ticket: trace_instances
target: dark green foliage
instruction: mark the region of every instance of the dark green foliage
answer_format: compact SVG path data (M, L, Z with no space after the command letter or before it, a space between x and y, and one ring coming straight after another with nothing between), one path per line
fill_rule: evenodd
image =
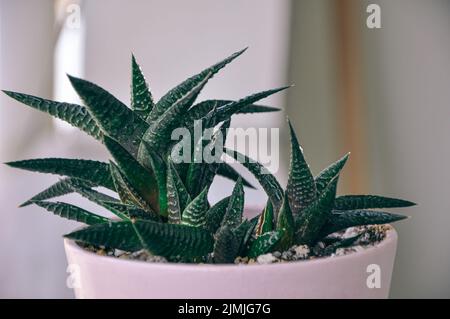
M227 208L222 224L233 228L237 227L241 223L244 206L244 193L242 181L243 180L239 179L236 184L234 188L228 204Z
M115 139L135 157L142 138L148 127L148 125L136 114L125 105L105 90L90 82L71 76L68 77L74 88L87 106L89 112L105 134Z
M170 223L177 224L181 222L181 215L184 210L188 204L192 200L182 181L171 160L168 160L167 179L167 188L168 210L168 219Z
M218 165L217 172L216 170L217 175L224 177L231 180L235 182L241 177L243 182L243 185L252 189L255 189L255 187L241 176L239 174L233 167L226 163L221 163Z
M255 258L259 256L273 251L280 241L283 236L283 230L278 230L274 231L267 232L258 237L253 243L248 254L249 258Z
M168 257L184 257L188 258L205 256L212 251L213 245L213 239L211 234L207 231L201 228L182 225L163 223L157 223L149 221L137 220L134 225L140 238L142 238L144 248L156 255Z
M406 216L390 213L380 211L366 210L350 210L346 211L333 211L327 223L323 227L321 231L322 235L327 235L334 232L345 229L349 227L363 225L386 224L401 220L407 218Z
M205 226L206 222L206 214L209 206L207 197L208 193L208 188L205 188L199 195L190 202L184 210L182 214L181 223L185 225L196 227L201 227Z
M281 206L283 195L283 191L280 185L276 179L263 165L241 153L232 150L226 149L226 153L233 158L237 160L252 173L261 185L271 201L276 212Z
M279 213L277 221L276 230L280 231L282 235L277 246L277 250L283 251L289 249L294 243L294 237L296 229L294 218L289 202L290 202L286 193Z
M104 141L105 145L115 160L119 169L135 191L148 205L158 212L159 206L158 196L159 196L156 178L153 173L153 171L148 171L133 158L123 147L109 137L105 136Z
M44 208L58 216L71 220L73 220L84 223L88 225L93 225L107 222L109 221L107 218L97 215L75 206L66 203L58 202L53 203L51 202L39 201L35 201L34 204Z
M316 185L317 193L320 194L334 177L338 175L344 166L348 159L350 154L348 152L346 155L334 163L329 166L325 169L319 173L319 175L315 177L315 181Z
M209 230L211 233L215 233L220 226L227 210L229 204L230 198L231 197L226 197L218 202L208 210L206 217L206 223L205 228Z
M214 246L213 255L214 263L222 264L223 263L233 263L238 255L240 247L240 242L233 230L230 226L221 226L217 232L214 238Z
M89 160L68 159L58 158L46 158L44 159L32 159L5 163L9 166L26 170L43 173L47 173L76 178L86 181L95 185L96 186L102 186L110 189L114 189L114 185L111 177L109 165L106 163Z
M316 186L314 179L307 163L304 157L303 152L299 144L293 128L289 120L288 124L289 124L291 139L291 157L290 162L289 177L286 192L289 199L290 206L292 210L292 214L295 216L299 216L302 210L310 204L316 199Z
M414 206L415 203L408 201L400 199L373 195L347 195L343 196L337 197L334 204L334 208L338 210L349 210L360 209L383 208L390 208L405 207Z
M256 227L255 234L257 236L264 234L264 233L272 231L274 228L274 221L275 217L274 216L273 206L269 199L263 211L259 216Z
M297 243L302 244L312 244L317 238L321 229L330 216L336 194L337 185L338 181L338 177L335 177L327 186L324 190L314 202L304 209L296 219L297 230L295 234Z
M244 49L233 54L225 59L195 75L186 80L171 90L162 97L150 114L147 120L150 124L151 123L162 116L169 108L176 104L188 94L196 87L201 83L205 84L209 79L221 69L236 58L243 53L247 49ZM198 90L194 95L191 96L187 102L189 108L195 100L199 92Z
M73 192L73 185L78 184L87 187L91 187L96 186L86 181L75 179L77 178L65 178L60 180L46 189L34 196L29 200L20 205L19 207L24 207L28 205L33 204L33 201L40 201L49 199L69 194Z
M145 120L153 108L154 104L152 96L139 65L137 63L134 55L132 55L132 73L131 96L131 107L133 111Z
M2 91L7 95L20 102L38 110L45 112L57 118L67 122L73 126L76 127L97 139L101 139L103 135L100 129L85 107L79 105L48 100L34 96L10 91Z
M294 245L303 244L314 245L320 240L332 240L330 234L353 226L390 223L406 217L370 209L376 208L408 207L415 204L409 201L372 195L348 195L335 197L339 175L348 158L348 154L328 167L314 178L305 159L303 152L290 122L291 144L291 157L287 187L283 189L277 180L263 165L236 151L224 148L226 131L234 114L273 112L280 109L253 103L288 88L284 87L259 92L237 100L210 100L196 102L198 95L209 80L221 69L246 50L242 50L182 82L155 102L142 72L133 55L131 63L131 105L128 107L104 89L90 82L70 76L70 81L86 106L52 101L21 93L4 91L8 96L33 108L65 121L87 133L106 146L114 162L105 163L92 160L49 158L9 162L9 166L37 172L60 175L64 177L20 206L35 204L59 216L86 224L87 226L64 236L75 241L89 245L132 252L142 250L165 257L171 261L225 263L232 263L239 257L256 258L260 255L276 251L284 251ZM223 151L237 160L254 175L269 197L262 214L249 220L244 218L244 186L255 188L228 163L213 161L194 162L198 151L219 158ZM174 129L182 127L191 134L202 125L200 135L189 138L194 149L189 150L190 163L172 163L176 142L170 139ZM112 215L111 219L90 212L68 203L47 201L70 193L76 193L109 211ZM208 201L208 192L216 174L236 182L231 196L224 198L211 207ZM333 242L330 249L351 245L357 238ZM216 128L215 134L208 134L207 128ZM108 189L108 195L102 188Z
M122 250L131 252L140 250L142 249L142 245L130 221L108 221L110 222L90 226L65 235L65 237L82 243L110 248L116 248Z

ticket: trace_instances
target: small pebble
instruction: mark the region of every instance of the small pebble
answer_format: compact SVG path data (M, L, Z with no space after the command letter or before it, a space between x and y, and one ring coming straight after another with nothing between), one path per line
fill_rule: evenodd
M273 263L277 261L277 258L275 257L270 253L262 255L261 255L257 257L257 262L260 264L269 264Z
M310 250L308 246L306 245L298 245L300 246L295 246L294 251L295 251L295 255L296 259L305 259L309 256L310 252Z
M277 258L280 258L282 254L280 253L282 252L276 251L274 253L273 251L273 256Z

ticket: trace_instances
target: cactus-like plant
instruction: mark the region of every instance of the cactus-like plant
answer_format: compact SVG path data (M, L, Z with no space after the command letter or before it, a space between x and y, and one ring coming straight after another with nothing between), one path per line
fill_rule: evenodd
M189 156L193 159L196 151L208 148L214 152L219 133L223 133L229 126L232 115L239 113L273 112L279 109L253 103L287 88L283 87L257 93L238 100L208 100L194 104L200 91L217 72L246 50L242 50L181 83L155 102L139 66L132 56L131 108L129 108L105 90L90 82L69 75L69 80L86 106L52 101L25 94L8 91L3 92L16 100L67 122L97 139L105 145L114 160L109 163L89 160L55 158L37 159L9 162L10 166L32 171L61 175L62 179L21 205L35 204L57 215L89 225L64 236L82 243L132 252L142 250L176 261L193 262L232 263L238 256L254 257L276 250L285 250L295 244L312 244L332 233L355 225L382 224L400 220L404 216L371 210L377 208L413 206L413 202L370 195L335 196L339 174L349 155L331 165L314 178L310 171L291 125L291 160L287 188L283 190L274 176L263 171L262 165L233 150L224 149L229 156L244 158L243 165L252 172L270 198L261 215L249 220L243 218L244 206L244 186L254 187L225 162L199 163L194 160L187 163L175 163L171 156L175 142L171 138L172 130L185 126L191 133L200 122L206 135L206 128L216 128L216 134L207 145L202 138L192 139L192 145L196 145ZM67 203L47 200L73 192L77 193L110 211L116 218L104 217ZM236 181L232 194L211 206L207 198L209 188L217 174ZM110 196L100 192L99 186L115 192L118 196Z

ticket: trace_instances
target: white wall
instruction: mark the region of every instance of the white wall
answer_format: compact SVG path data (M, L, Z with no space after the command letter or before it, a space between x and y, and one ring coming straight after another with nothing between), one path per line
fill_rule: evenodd
M448 188L450 155L450 43L448 35L450 28L450 2L442 0L428 1L410 0L386 1L378 1L382 11L382 30L366 30L364 37L366 43L367 93L371 124L372 186L375 192L401 196L416 202L418 206L404 212L413 217L397 225L400 236L397 259L392 286L392 297L433 297L437 298L450 297L450 233L448 229L450 222L450 192Z

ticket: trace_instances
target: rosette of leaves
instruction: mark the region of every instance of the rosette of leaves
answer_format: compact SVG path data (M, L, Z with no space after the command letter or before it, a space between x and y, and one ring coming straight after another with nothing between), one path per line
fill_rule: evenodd
M155 102L142 72L134 57L132 63L131 106L127 106L104 89L88 81L70 76L69 80L84 103L80 105L53 101L26 94L8 91L3 92L15 100L67 122L93 137L105 145L112 157L109 162L79 159L51 158L25 160L6 163L10 166L36 172L55 174L64 177L20 206L35 204L59 216L87 224L88 226L64 236L83 243L127 251L147 250L153 254L180 260L192 261L202 259L216 251L217 261L232 261L230 256L240 253L232 242L242 242L250 226L249 221L242 221L243 201L243 186L253 187L226 163L174 163L171 159L172 148L178 141L170 139L174 128L184 127L192 133L197 122L203 125L202 137L208 128L216 128L216 135L229 126L233 114L271 112L279 109L253 103L287 88L285 87L264 91L236 100L207 100L195 104L196 98L207 82L224 67L245 51L245 48L184 81L166 93L159 101ZM207 199L208 190L216 174L238 182L232 196L211 207ZM109 218L95 214L72 204L49 200L73 192L77 193L110 211L115 217ZM202 139L192 140L194 147L188 157L195 158L195 151L206 149L213 151L220 138L214 135L209 144ZM104 188L114 192L117 196L104 194Z
M307 245L312 246L323 240L329 235L353 226L357 226L392 223L406 218L405 216L377 210L381 208L395 208L412 206L416 203L400 199L374 195L353 195L337 196L336 192L340 173L349 157L347 154L326 168L314 177L305 159L303 152L291 123L289 122L291 141L291 153L287 186L284 190L273 175L259 163L235 151L227 150L227 154L242 163L257 179L267 194L269 199L263 211L259 216L256 226L247 243L245 254L252 258L274 251L284 251L295 245ZM342 245L351 245L359 236L342 240ZM339 247L339 243L335 243L334 247Z
M231 263L239 256L255 257L276 250L285 250L295 244L313 244L332 233L352 226L390 223L406 217L372 209L410 206L414 204L403 200L371 195L335 196L339 175L349 155L346 155L313 178L291 125L291 158L288 185L284 191L277 180L260 164L233 150L225 150L228 154L238 159L256 178L269 197L267 204L260 215L250 220L244 219L244 186L252 187L226 162L196 162L196 153L206 151L214 156L217 149L223 149L221 136L229 125L232 115L240 113L272 112L278 109L253 103L282 90L286 87L259 92L236 101L226 100L208 100L195 104L197 96L210 78L244 51L242 50L186 80L171 90L155 103L140 68L132 57L131 107L129 108L105 90L90 82L69 76L72 84L86 106L57 102L21 93L3 91L9 96L25 104L68 122L103 143L113 157L110 162L57 158L35 159L6 163L11 166L37 172L56 174L64 178L21 205L36 204L57 215L87 224L84 228L66 235L66 237L86 244L131 252L145 250L155 255L164 256L173 261ZM183 127L192 133L197 129L200 124L203 130L200 137L191 134L192 151L188 155L190 163L173 161L179 150L173 147L178 142L170 138L175 128ZM110 211L115 217L107 218L70 204L48 200L73 192L77 193ZM209 188L216 174L236 181L232 194L211 206L207 198ZM206 136L208 128L216 128L209 142L201 137ZM102 187L111 190L116 196L104 194Z

